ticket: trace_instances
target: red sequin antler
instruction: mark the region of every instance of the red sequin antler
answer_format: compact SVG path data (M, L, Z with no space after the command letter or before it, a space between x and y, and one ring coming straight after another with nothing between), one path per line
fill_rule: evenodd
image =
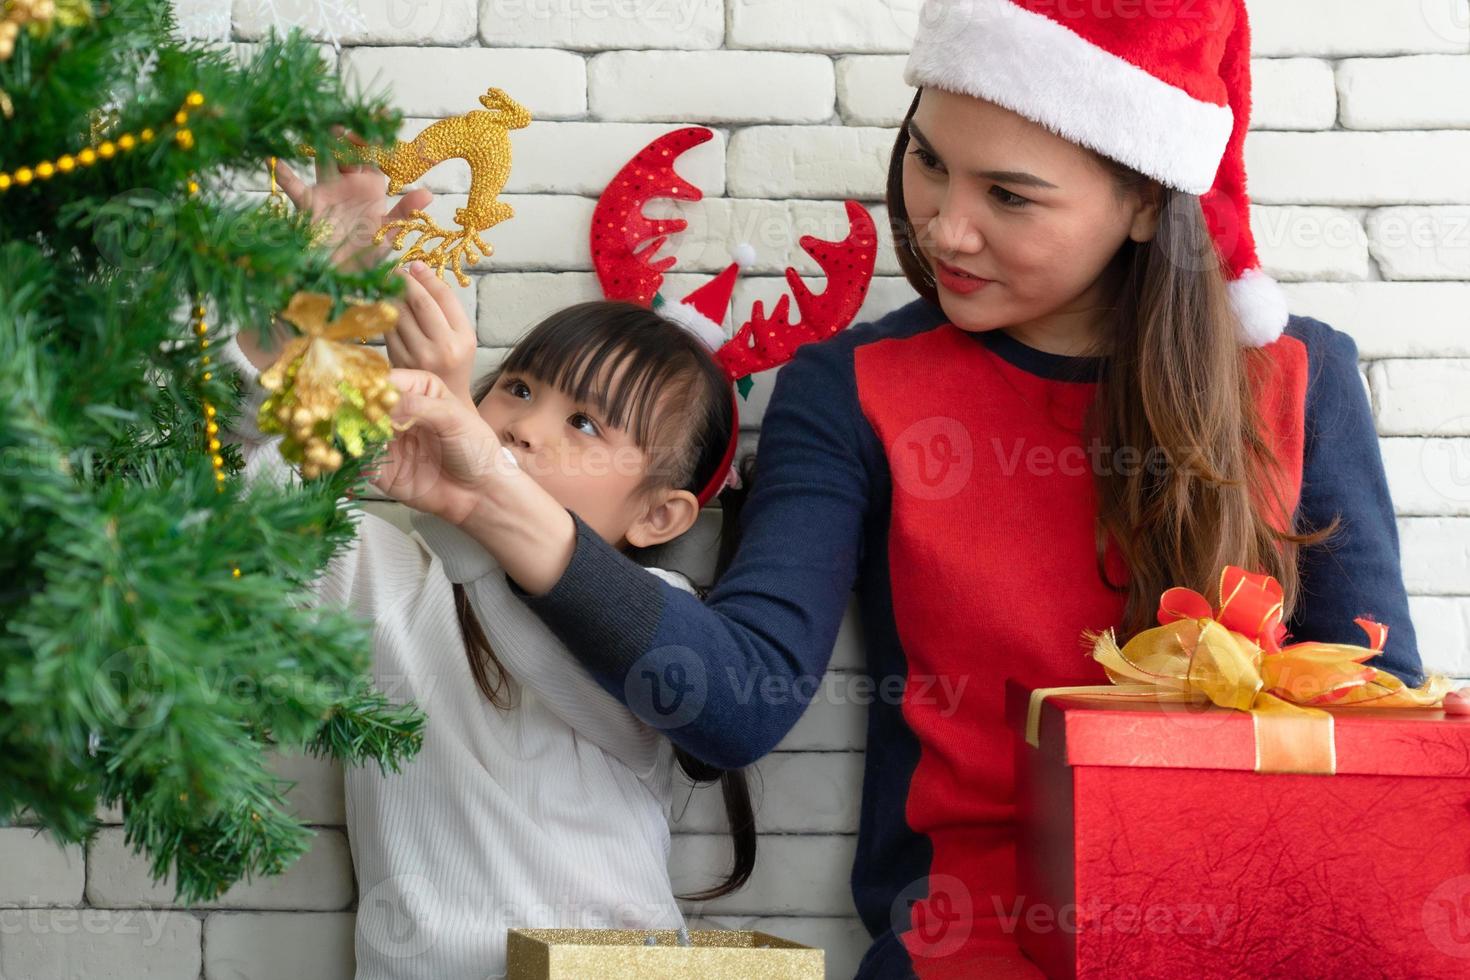
M626 164L607 186L595 208L590 242L595 266L605 298L635 302L649 307L662 282L663 275L677 260L671 256L653 262L653 257L671 235L685 229L688 223L681 219L649 219L642 214L642 205L655 198L669 198L694 202L702 200L702 191L674 173L673 162L687 150L710 140L714 133L705 127L686 127L658 137Z
M805 235L800 241L801 247L816 260L826 274L827 286L821 294L814 294L791 267L785 273L801 317L797 324L787 322L791 293L782 296L768 319L760 301L754 302L751 317L715 355L732 381L783 364L805 343L823 340L841 331L855 318L867 294L876 260L877 238L874 224L865 207L854 201L845 202L851 230L845 241L832 242Z

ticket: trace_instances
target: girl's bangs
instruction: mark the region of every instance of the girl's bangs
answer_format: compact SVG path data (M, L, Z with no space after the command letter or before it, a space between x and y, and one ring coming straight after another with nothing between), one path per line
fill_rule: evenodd
M572 400L592 406L608 425L629 432L638 447L648 450L657 399L680 375L677 353L664 339L648 331L619 332L604 312L596 318L560 314L547 321L510 354L497 373L497 378L520 374L529 375L555 387ZM574 315L578 306L562 312Z

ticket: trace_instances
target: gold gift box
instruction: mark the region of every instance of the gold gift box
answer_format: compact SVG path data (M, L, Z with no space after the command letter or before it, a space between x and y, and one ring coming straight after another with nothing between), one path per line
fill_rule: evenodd
M507 935L507 980L685 980L696 977L705 980L825 980L824 951L759 931L689 930L690 946L679 946L676 930L556 929L509 929ZM654 936L658 945L645 945L648 936Z

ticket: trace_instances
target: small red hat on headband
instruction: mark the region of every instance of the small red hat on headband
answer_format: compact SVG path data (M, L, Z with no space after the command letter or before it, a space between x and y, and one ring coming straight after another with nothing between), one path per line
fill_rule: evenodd
M877 236L871 216L857 201L845 201L851 231L846 239L833 242L804 235L799 244L822 267L828 283L822 294L813 293L790 266L785 271L791 294L783 295L768 318L760 301L754 302L750 317L727 342L721 325L739 269L754 258L749 246L737 246L735 262L681 301L670 302L658 292L665 274L676 262L675 257L654 258L669 236L688 227L683 219L649 219L642 214L643 205L654 198L701 201L703 192L674 173L673 162L687 150L710 140L714 133L705 127L687 127L659 136L628 162L605 188L594 211L590 240L593 260L605 297L646 305L698 336L744 398L752 387L748 376L788 362L799 346L835 335L852 322L866 297L876 262ZM697 497L701 508L726 486L739 484L733 461L739 433L738 399L732 386L733 431L720 466ZM792 294L801 318L797 323L787 321Z

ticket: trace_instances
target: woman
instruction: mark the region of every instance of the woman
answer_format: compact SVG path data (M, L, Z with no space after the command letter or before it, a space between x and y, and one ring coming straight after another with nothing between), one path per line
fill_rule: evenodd
M1161 591L1179 584L1210 594L1226 563L1269 572L1286 588L1285 620L1294 638L1360 642L1354 617L1369 612L1392 626L1379 665L1415 685L1423 679L1401 574L1394 516L1353 340L1317 320L1288 316L1279 290L1256 266L1241 157L1249 111L1249 32L1240 0L1206 0L1127 15L1058 14L1054 2L928 2L905 78L919 90L894 147L887 194L901 266L921 298L885 317L802 349L781 372L760 435L757 479L743 512L741 546L705 603L649 576L519 475L473 465L499 442L422 376L404 402L446 450L434 492L456 487L463 527L499 560L519 594L610 692L693 754L719 767L743 767L770 751L794 724L825 670L851 588L859 591L869 672L880 692L899 677L905 694L872 705L852 894L873 939L859 977L1035 975L1015 949L1011 743L1000 704L1007 675L1041 686L1107 681L1078 643L1084 629L1118 628L1122 640L1150 624Z

